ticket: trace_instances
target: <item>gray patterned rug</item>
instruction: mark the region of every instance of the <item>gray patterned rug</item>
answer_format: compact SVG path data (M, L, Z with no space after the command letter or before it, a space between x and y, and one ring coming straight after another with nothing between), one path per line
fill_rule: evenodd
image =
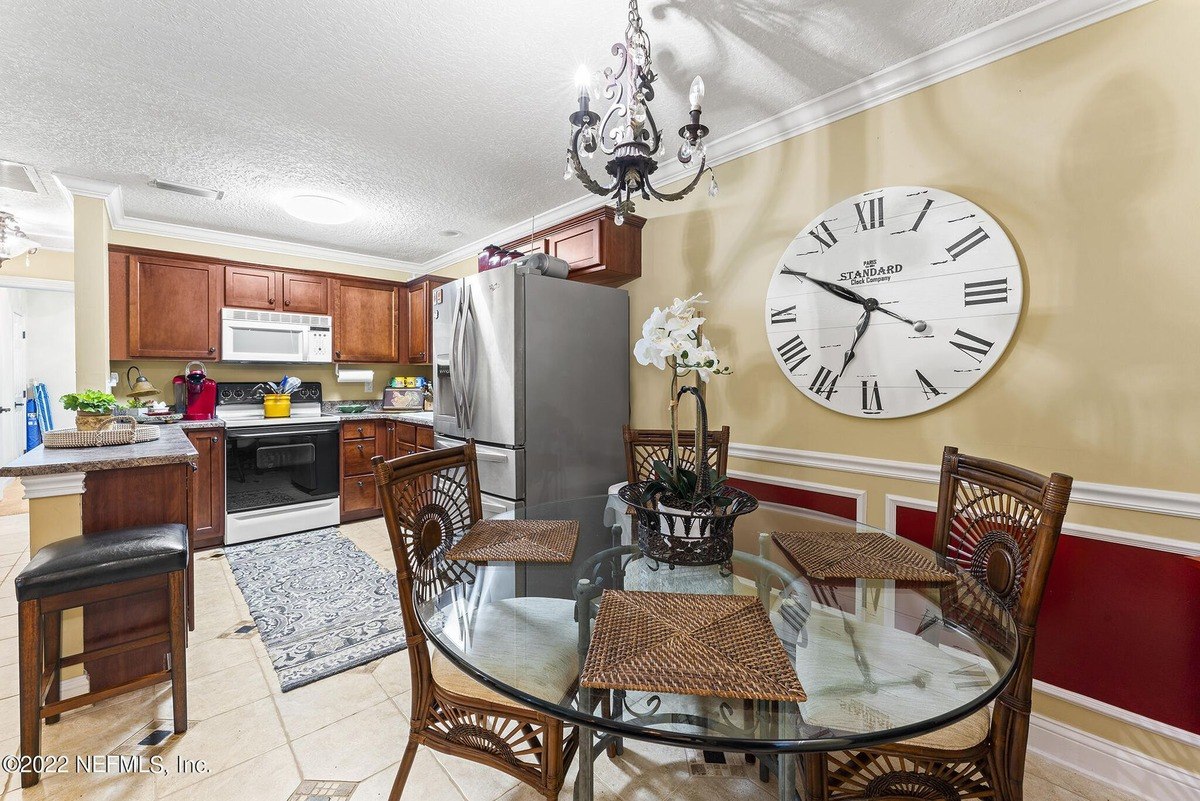
M380 658L406 646L395 574L385 570L334 527L245 544L227 546L224 551L285 692Z

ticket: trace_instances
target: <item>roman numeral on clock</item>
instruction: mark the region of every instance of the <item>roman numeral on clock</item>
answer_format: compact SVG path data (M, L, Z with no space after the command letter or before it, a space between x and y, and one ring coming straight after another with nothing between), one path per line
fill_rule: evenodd
M835 390L837 376L830 370L821 365L809 389L813 393L824 397L827 401L831 400L831 397Z
M953 678L956 689L986 688L991 686L991 682L982 668L977 665L969 664L949 672Z
M964 302L966 306L996 303L1007 303L1008 295L1007 278L975 282L965 282L964 287Z
M771 309L771 324L793 323L797 321L797 316L795 310L797 306L793 305L779 310Z
M878 381L871 382L867 380L861 381L862 389L862 409L864 414L877 414L883 411Z
M958 328L949 343L977 362L981 363L995 343L959 329Z
M858 227L856 231L875 229L884 225L884 197L877 197L864 201L859 201L854 204L858 217Z
M916 370L916 375L920 383L921 387L926 399L930 399L944 393L933 385L919 370Z
M789 373L793 372L811 356L806 346L798 336L794 336L776 348Z
M989 238L989 236L981 227L977 227L975 230L968 234L958 241L945 249L953 260L959 259L969 251Z
M829 227L828 223L823 221L808 232L820 245L823 250L828 249L838 242L837 238Z

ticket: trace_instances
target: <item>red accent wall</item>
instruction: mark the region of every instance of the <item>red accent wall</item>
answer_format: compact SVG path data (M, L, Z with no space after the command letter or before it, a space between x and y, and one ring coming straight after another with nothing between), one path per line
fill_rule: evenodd
M1058 542L1039 617L1035 659L1035 678L1194 733L1200 733L1200 559L1064 534ZM936 514L930 510L897 507L896 533L927 546L932 542Z
M729 485L750 493L760 501L788 505L833 515L853 521L857 519L857 498L755 481L730 478Z

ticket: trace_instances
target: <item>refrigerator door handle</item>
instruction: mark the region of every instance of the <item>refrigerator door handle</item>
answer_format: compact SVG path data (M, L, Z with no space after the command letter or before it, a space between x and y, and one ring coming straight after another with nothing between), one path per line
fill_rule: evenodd
M464 432L463 413L463 403L461 391L461 357L459 351L460 346L463 320L463 297L461 292L457 298L457 302L454 312L454 322L450 347L449 365L455 415L455 424L459 433Z
M476 382L476 345L475 316L473 300L469 286L464 283L464 303L462 344L463 368L467 374L464 380L464 407L465 429L469 430L472 425L473 410L472 405ZM469 351L470 355L469 361L467 355Z

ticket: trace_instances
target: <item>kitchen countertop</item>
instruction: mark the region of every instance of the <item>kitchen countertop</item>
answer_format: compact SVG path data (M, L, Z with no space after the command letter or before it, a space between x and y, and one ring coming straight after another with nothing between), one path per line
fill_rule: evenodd
M0 469L0 477L49 475L76 472L87 472L193 462L197 460L198 454L181 427L174 425L158 426L160 434L159 440L128 445L62 449L48 449L44 446L38 446Z
M367 420L393 420L432 427L434 414L432 411L412 412L389 412L369 409L357 414L345 414L337 413L333 415L344 421Z

